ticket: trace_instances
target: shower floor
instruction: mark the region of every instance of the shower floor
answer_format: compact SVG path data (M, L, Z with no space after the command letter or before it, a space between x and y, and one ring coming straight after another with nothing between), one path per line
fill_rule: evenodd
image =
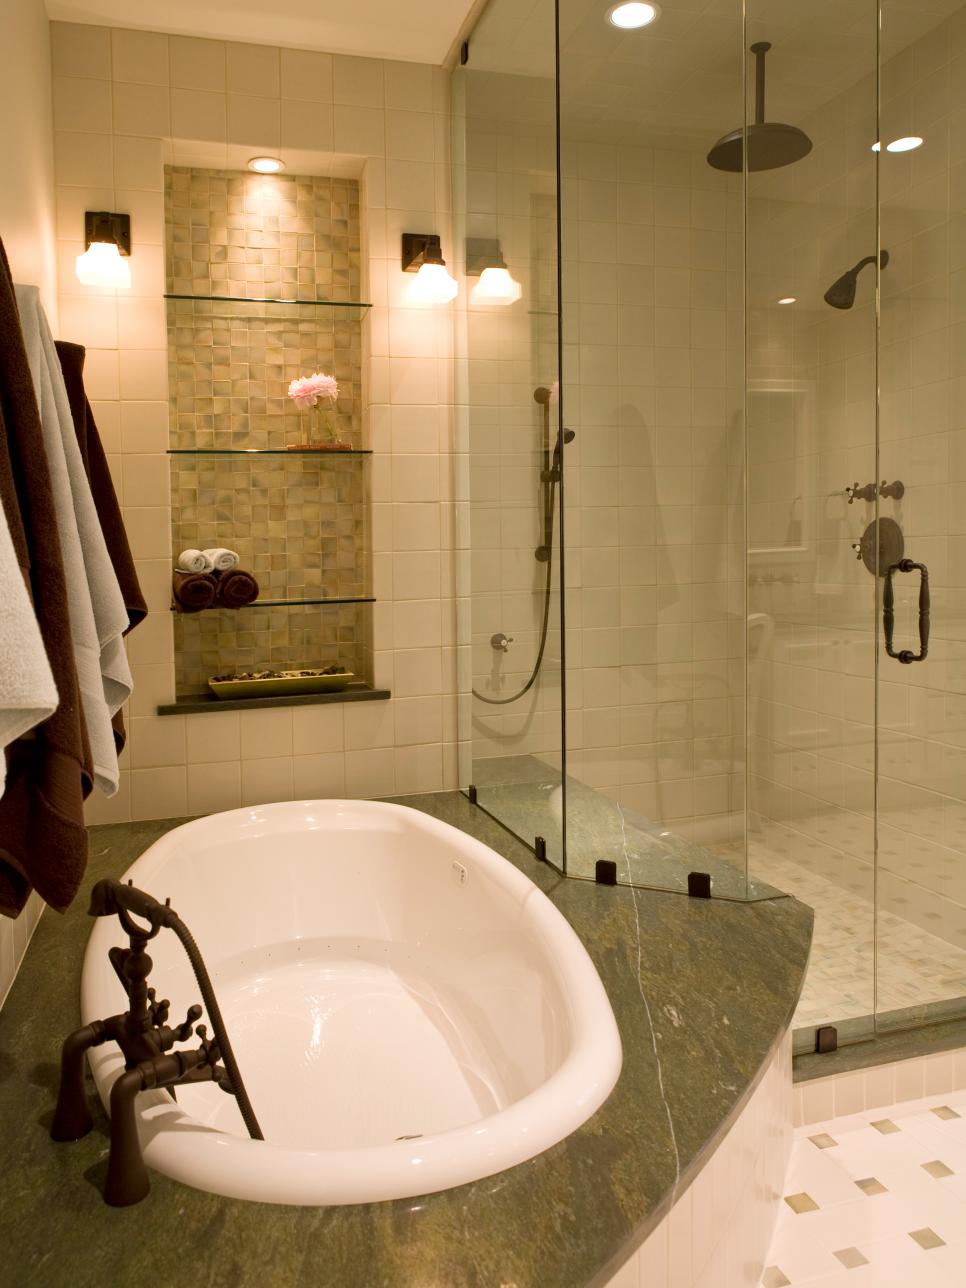
M781 852L756 840L749 841L749 862L756 874L813 908L815 915L811 960L795 1020L795 1028L813 1028L819 1024L868 1017L875 1011L893 1013L896 1023L931 1013L935 1019L943 1006L966 998L966 951L904 917L880 909L876 918L870 898L821 876L793 856L798 838L790 832ZM962 1008L945 1006L944 1014L958 1013ZM877 997L873 996L874 971L878 972Z
M869 875L856 869L849 876L852 886L831 880L808 865L809 841L786 828L767 843L749 838L750 879L745 886L743 842L723 843L710 848L692 843L645 819L575 779L567 777L567 846L569 875L593 878L597 858L612 857L618 861L619 879L639 885L685 890L690 870L710 872L718 896L757 899L790 894L815 910L815 926L809 969L793 1025L798 1030L829 1023L854 1025L857 1031L870 1030L875 1011L895 1027L924 1018L941 1018L966 1012L966 950L893 912L880 911L876 919L868 893ZM476 760L473 771L479 804L525 841L543 835L550 858L559 863L562 847L561 772L532 755ZM873 986L878 969L877 997Z

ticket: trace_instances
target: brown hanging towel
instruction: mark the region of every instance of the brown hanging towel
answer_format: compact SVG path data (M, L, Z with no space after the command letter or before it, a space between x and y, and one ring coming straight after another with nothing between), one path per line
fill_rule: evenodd
M82 802L93 786L92 760L81 709L68 610L66 585L50 476L34 388L28 364L8 260L0 242L0 498L27 583L59 696L59 707L43 724L8 747L6 787L0 801L0 913L15 917L24 907L32 887L57 911L65 910L78 890L86 865L88 849Z
M63 374L73 422L84 466L112 565L120 587L129 620L128 633L144 619L148 610L141 590L115 490L104 450L83 384L83 372L86 350L83 345L57 340L55 344ZM125 747L126 737L122 711L118 710L111 719L118 754Z

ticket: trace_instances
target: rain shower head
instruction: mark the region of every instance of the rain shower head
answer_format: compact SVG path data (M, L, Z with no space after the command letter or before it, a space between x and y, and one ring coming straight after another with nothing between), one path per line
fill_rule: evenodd
M756 59L756 101L755 122L747 126L742 126L721 137L708 153L707 160L712 167L723 171L740 173L743 169L745 140L747 141L749 171L764 171L786 166L802 159L812 150L812 141L803 131L792 125L765 121L765 55L771 48L770 42L761 41L749 47Z
M858 275L865 266L876 263L876 256L870 255L859 261L855 266L839 277L825 293L824 298L829 305L840 310L847 310L853 307L855 300ZM882 249L879 258L879 266L883 270L889 263L889 251Z

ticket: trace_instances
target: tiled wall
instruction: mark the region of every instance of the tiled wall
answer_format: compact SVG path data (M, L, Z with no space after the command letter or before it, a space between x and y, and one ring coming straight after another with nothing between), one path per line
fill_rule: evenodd
M451 460L452 359L450 310L412 307L399 261L401 232L439 231L449 245L448 75L432 67L55 22L52 26L62 336L88 344L87 379L96 417L115 469L127 526L152 612L129 640L135 683L120 794L93 802L90 821L180 815L296 796L348 794L366 796L436 789L456 783L456 661ZM167 364L164 307L163 165L166 160L213 169L239 169L248 157L265 151L282 155L291 173L357 174L362 192L363 287L374 306L365 325L364 394L371 447L373 609L373 680L394 692L390 702L183 717L156 717L156 706L174 695L173 628L169 609L171 526L167 449ZM134 243L132 291L115 294L81 286L74 272L86 209L130 210Z
M966 1089L966 1051L958 1050L924 1056L796 1083L793 1095L794 1126L801 1126L874 1108L881 1108L949 1091Z
M608 1283L606 1288L758 1288L782 1193L792 1141L791 1043L787 1037L770 1063L749 1102L700 1173L644 1243Z
M360 449L363 445L362 359L359 186L356 180L165 167L166 285L170 294L219 297L218 301L167 300L171 443L177 449L254 448L282 453L262 456L178 455L171 459L172 550L229 546L256 577L262 600L365 597L370 578L365 515L365 458L326 454L285 456L286 445L334 439ZM176 691L180 695L208 693L208 677L263 668L294 669L338 664L364 680L371 655L369 606L217 610L175 616ZM335 404L300 414L287 395L290 380L319 371L336 376L340 392ZM230 298L352 301L353 307L239 305Z

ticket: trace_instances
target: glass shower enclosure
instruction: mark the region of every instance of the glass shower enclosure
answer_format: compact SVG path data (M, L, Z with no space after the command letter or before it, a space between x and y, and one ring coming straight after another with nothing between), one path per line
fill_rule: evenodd
M816 910L812 963L796 1022L805 1048L821 1025L836 1024L841 1042L884 1028L966 1014L966 629L956 615L966 592L966 214L966 6L957 0L830 0L817 8L778 0L664 0L648 24L628 29L618 7L590 0L489 0L454 78L455 251L465 275L458 324L457 395L461 476L461 783L474 800L567 876L746 901L792 894ZM486 265L500 263L521 287L519 299L494 306L475 288Z

